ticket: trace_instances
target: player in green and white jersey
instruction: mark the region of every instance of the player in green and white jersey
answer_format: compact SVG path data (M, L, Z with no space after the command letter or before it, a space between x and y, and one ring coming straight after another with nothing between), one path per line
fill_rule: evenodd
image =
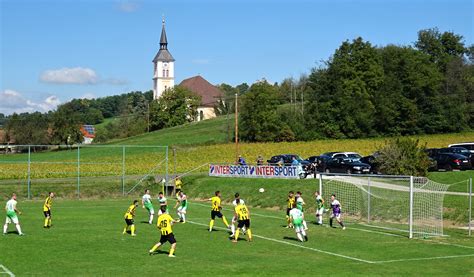
M14 223L16 226L17 231L20 236L24 235L21 230L17 214L21 214L21 212L16 208L17 203L16 199L17 199L15 192L14 194L13 192L12 197L9 201L8 200L5 207L6 213L6 219L3 230L3 235L7 235L8 226L9 224Z
M146 188L145 193L142 198L142 208L146 208L149 214L149 224L152 224L153 222L154 212L154 208L152 202L152 198L150 194L150 190Z
M323 220L323 214L325 210L324 202L325 204L325 202L321 195L319 191L317 191L315 192L316 210L316 216L318 226L323 224L322 218Z
M169 211L167 207L167 200L163 193L164 192L160 192L158 198L158 199L160 206L159 213L158 211L158 216L164 213L169 214ZM162 207L165 207L164 212L163 211Z
M302 197L302 193L299 191L297 191L295 195L296 203L296 208L299 209L304 215L303 205L304 207L305 203ZM303 220L302 225L303 223L304 230L308 230L307 224L305 220Z
M178 206L177 213L180 219L179 222L186 223L186 213L188 205L187 197L183 191L180 191L178 197L178 201L175 207Z
M303 223L304 219L304 215L302 211L297 208L292 208L289 213L290 215L290 219L293 225L298 238L301 242L306 241L308 241L308 238L304 229Z

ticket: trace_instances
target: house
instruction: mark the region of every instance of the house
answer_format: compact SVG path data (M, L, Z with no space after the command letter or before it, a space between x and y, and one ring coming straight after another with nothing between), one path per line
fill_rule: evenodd
M218 103L218 101L224 97L222 92L215 86L211 84L206 80L202 77L198 75L184 80L178 85L189 90L195 94L201 97L201 104L198 106L197 111L198 112L197 121L205 120L216 117L215 109L214 108Z

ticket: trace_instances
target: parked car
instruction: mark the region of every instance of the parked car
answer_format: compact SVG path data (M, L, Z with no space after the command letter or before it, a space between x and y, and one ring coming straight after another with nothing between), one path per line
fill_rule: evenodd
M466 142L464 143L460 143L452 144L448 145L449 148L454 147L462 147L468 150L472 153L474 153L474 142Z
M429 157L433 157L437 155L438 154L440 149L438 148L427 148L429 149L425 149L425 151Z
M363 157L360 160L360 162L370 165L371 168L370 173L375 174L381 174L381 172L379 170L379 164L377 161L375 156L371 155Z
M472 153L467 149L463 147L449 147L447 148L442 148L437 151L440 153L448 153L459 154L464 156L467 157L470 162L472 168L474 165L474 153Z
M369 164L363 163L362 162L346 158L334 158L329 160L326 163L326 167L325 172L328 173L345 173L349 174L358 173L364 173L369 174L371 169Z
M332 158L346 158L354 160L359 160L363 157L361 155L355 152L328 152L321 155L324 156L328 156Z
M286 166L291 166L293 159L293 157L300 163L305 174L305 178L308 174L311 174L307 171L309 170L310 162L303 160L300 156L293 154L284 154L280 155L272 156L269 161L268 159L267 161L269 165L280 165L281 161L283 161L283 165Z
M312 156L306 159L310 164L308 170L310 174L313 174L317 172L324 172L326 168L326 161L330 160L331 158L332 157L321 155L319 156Z
M432 158L437 161L437 169L443 169L447 171L450 171L454 169L461 170L466 170L471 168L470 162L467 157L459 154L447 153L440 153Z

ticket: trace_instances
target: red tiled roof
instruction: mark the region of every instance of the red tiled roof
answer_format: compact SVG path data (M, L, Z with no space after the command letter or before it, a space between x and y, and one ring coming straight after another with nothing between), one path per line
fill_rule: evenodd
M186 88L196 94L201 96L201 106L210 107L214 107L214 106L220 98L223 98L223 93L215 86L211 84L201 76L196 76L184 80L178 85Z

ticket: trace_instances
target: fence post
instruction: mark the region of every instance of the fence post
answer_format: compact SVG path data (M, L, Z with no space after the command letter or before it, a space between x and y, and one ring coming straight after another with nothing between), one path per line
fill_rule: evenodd
M410 239L413 238L413 202L414 198L413 191L413 176L410 176L410 180L409 197L409 237Z
M472 232L472 176L469 180L469 236L471 236Z
M323 186L322 173L319 173L319 193L322 197L323 196L322 187Z
M371 191L370 181L370 177L368 177L368 188L367 192L368 196L368 200L367 205L368 203L367 217L367 221L369 225L370 223L370 211L371 201L370 203L371 197L371 193L370 189Z
M122 190L124 196L125 194L125 146L122 146Z
M166 146L166 170L165 181L165 185L164 190L167 190L168 182L169 179L168 174L168 160L169 162L168 156L168 152L169 148L170 147ZM168 192L164 191L164 194L167 195L167 193Z
M174 164L173 175L174 173L173 180L177 181L176 180L177 176L176 165L176 147L173 147L173 160ZM173 187L173 195L177 194L176 193L176 189L174 185Z
M77 148L77 196L79 199L80 195L80 146L78 143Z
M31 199L31 187L30 189L31 183L31 147L29 144L28 149L28 160L27 177L27 195L28 199Z

